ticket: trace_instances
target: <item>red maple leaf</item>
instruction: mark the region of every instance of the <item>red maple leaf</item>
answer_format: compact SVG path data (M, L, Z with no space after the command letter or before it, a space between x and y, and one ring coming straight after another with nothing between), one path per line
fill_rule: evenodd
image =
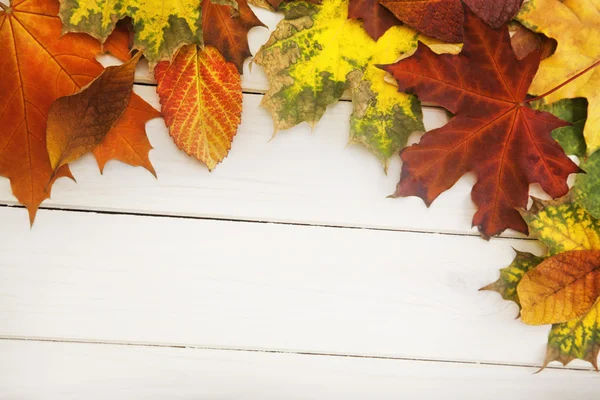
M390 28L401 23L399 22L389 10L379 4L378 0L350 0L348 12L348 17L354 19L362 19L364 27L369 36L376 41Z
M469 10L465 10L465 44L460 55L437 55L421 42L415 55L385 68L398 80L399 90L416 94L422 101L436 103L455 114L448 124L425 134L419 144L406 148L401 154L403 165L401 179L394 196L419 196L429 205L440 194L454 185L461 176L470 171L477 173L477 181L472 192L472 199L479 208L472 221L486 238L510 228L527 234L527 226L516 209L527 207L529 184L538 182L548 194L555 198L565 195L568 191L567 176L581 171L566 155L558 143L551 138L551 131L568 124L548 113L531 109L526 99L528 89L540 63L540 52L535 52L519 61L512 50L507 26L494 31Z

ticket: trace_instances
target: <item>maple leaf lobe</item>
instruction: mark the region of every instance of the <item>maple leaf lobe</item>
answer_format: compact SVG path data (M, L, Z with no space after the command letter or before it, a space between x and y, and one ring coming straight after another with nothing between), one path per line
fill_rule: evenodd
M381 5L378 0L350 0L348 11L348 18L359 19L363 19L363 25L370 37L377 41L391 27L399 24L399 22L390 11Z
M460 55L437 55L421 43L413 56L384 68L398 80L399 90L417 94L421 101L437 103L456 115L448 124L425 134L419 143L403 150L401 156L403 163L401 178L395 196L419 196L428 205L443 192L453 186L460 177L471 170L479 176L472 192L472 198L478 209L473 221L484 237L490 237L510 228L527 234L527 226L516 209L527 207L529 184L538 182L551 197L560 197L568 192L566 181L569 174L579 172L579 168L565 155L561 147L551 138L550 131L569 124L548 113L533 110L524 103L530 83L536 73L540 58L539 52L532 53L521 61L517 59L512 49L507 28L495 31L478 18L469 10L465 10L465 44Z

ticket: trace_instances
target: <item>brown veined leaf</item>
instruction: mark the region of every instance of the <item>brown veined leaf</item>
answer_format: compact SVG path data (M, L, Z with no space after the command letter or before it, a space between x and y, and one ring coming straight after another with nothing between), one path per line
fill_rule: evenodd
M121 65L106 68L99 77L88 86L76 94L59 98L54 102L49 111L47 125L46 142L52 168L56 170L60 167L76 160L86 153L91 151L102 142L108 133L124 113L129 103L133 88L136 65L141 56L140 52L129 61Z
M132 166L139 166L143 167L149 171L156 177L156 173L149 159L148 153L152 148L147 136L145 129L146 123L150 120L160 117L160 113L137 95L133 92L128 106L125 112L99 145L94 148L93 153L97 161L99 168L102 174L107 162L114 159Z
M213 0L202 0L202 17L204 29L203 34L204 44L207 46L212 46L218 49L225 58L235 64L240 74L243 72L243 66L245 59L251 56L247 36L251 28L259 26L266 27L256 16L247 4L247 0L237 0L238 10L234 10L231 6L227 5L216 4Z
M511 228L527 234L528 228L517 209L526 208L530 183L539 183L548 194L555 198L565 195L568 190L567 179L570 174L581 171L566 155L561 147L551 136L552 130L569 124L548 113L534 110L526 103L527 91L539 64L540 53L533 53L522 60L518 61L511 47L508 29L494 30L467 10L465 28L465 44L460 55L437 55L422 44L413 56L385 68L398 82L400 91L414 93L424 102L437 103L456 115L448 124L425 134L419 144L404 149L401 155L403 161L402 176L394 196L419 196L428 204L455 184L460 177L471 170L479 176L472 192L472 199L479 208L472 221L485 238Z
M177 146L188 154L202 161L211 170L226 157L231 147L231 143L241 121L242 99L241 78L234 64L226 62L218 50L210 46L200 49L194 44L182 48L171 63L161 62L155 67L155 76L158 82L157 90L162 107L162 113L170 133Z
M526 274L521 280L517 288L518 296L522 306L521 318L526 324L537 325L560 323L575 319L590 310L600 295L600 250L573 250L550 257Z
M394 26L400 25L400 23L391 12L380 4L378 0L349 0L348 18L357 19L361 19L366 32L376 41L389 29Z

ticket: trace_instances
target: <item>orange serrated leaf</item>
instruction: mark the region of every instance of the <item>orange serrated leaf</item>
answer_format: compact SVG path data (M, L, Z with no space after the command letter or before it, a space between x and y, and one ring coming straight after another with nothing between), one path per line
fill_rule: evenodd
M210 171L226 157L231 147L231 143L241 121L242 99L241 78L234 64L227 62L216 48L208 46L201 50L195 45L187 45L179 51L172 63L162 62L155 67L155 76L158 82L158 91L166 124L177 146L188 154L204 162Z

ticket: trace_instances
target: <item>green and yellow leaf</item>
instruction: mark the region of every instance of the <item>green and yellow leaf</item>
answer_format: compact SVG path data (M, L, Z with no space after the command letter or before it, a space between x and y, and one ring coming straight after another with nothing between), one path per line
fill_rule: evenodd
M536 201L531 210L522 213L524 218L528 225L531 235L535 236L548 247L549 255L553 255L572 250L587 250L600 249L600 222L595 218L579 203L571 201L570 196L556 201L546 202Z
M599 299L588 312L579 318L563 323L553 325L549 334L546 358L544 363L544 367L553 361L558 361L565 365L576 359L579 359L590 362L598 371L598 355L600 348L600 301Z
M181 46L192 43L203 45L201 7L201 0L181 0L177 1L159 0L115 0L111 1L97 0L61 0L60 11L59 15L63 22L63 29L67 32L86 32L103 43L114 29L117 21L125 17L132 17L134 29L134 48L142 51L147 59L153 64L163 60L171 60Z
M354 111L351 120L351 141L363 144L385 163L388 158L406 145L406 141L411 132L423 130L420 106L415 97L397 92L395 87L384 82L384 72L376 68L376 64L390 63L416 48L418 36L415 31L407 27L393 27L377 43L370 38L357 20L348 20L348 0L324 0L320 5L301 1L284 4L280 8L285 16L269 40L256 55L254 61L265 68L270 81L270 89L263 99L262 105L272 114L276 131L289 128L304 122L315 125L325 113L328 106L338 101L347 89L352 89Z
M581 167L586 173L578 176L572 191L574 199L586 208L589 213L596 218L600 218L600 151L598 151L585 160L581 165Z
M582 157L586 156L586 144L583 133L587 117L587 110L588 104L586 99L582 98L564 99L551 104L547 104L544 99L538 101L532 102L532 108L542 111L549 112L561 119L570 123L571 125L559 128L552 131L552 136L563 148L566 154Z
M556 286L557 281L574 281L577 276L587 279L595 286L596 276L595 272L600 262L593 260L587 264L587 270L593 272L581 274L572 273L577 267L578 259L583 257L590 261L586 254L595 257L600 253L600 222L595 218L580 204L573 200L572 194L561 199L549 202L535 201L533 207L523 214L531 233L548 247L548 256L540 258L526 253L517 253L517 257L509 267L501 270L501 279L483 289L498 291L505 299L514 301L519 305L524 304L522 283L529 280L525 285L530 285L532 279L544 287ZM567 299L558 309L560 315L571 306L580 307L576 314L581 314L568 321L552 325L548 340L547 351L544 367L553 361L559 361L565 365L575 359L589 361L597 370L597 360L600 347L600 302L597 295L597 290L585 290L577 295L573 290L571 299ZM547 269L539 272L538 268ZM568 265L559 266L561 262Z
M500 270L500 277L497 281L482 288L479 290L488 290L497 292L506 300L515 302L519 307L521 306L517 291L517 286L525 274L540 264L544 259L543 257L539 257L530 253L514 250L516 251L516 255L512 263L507 267Z

